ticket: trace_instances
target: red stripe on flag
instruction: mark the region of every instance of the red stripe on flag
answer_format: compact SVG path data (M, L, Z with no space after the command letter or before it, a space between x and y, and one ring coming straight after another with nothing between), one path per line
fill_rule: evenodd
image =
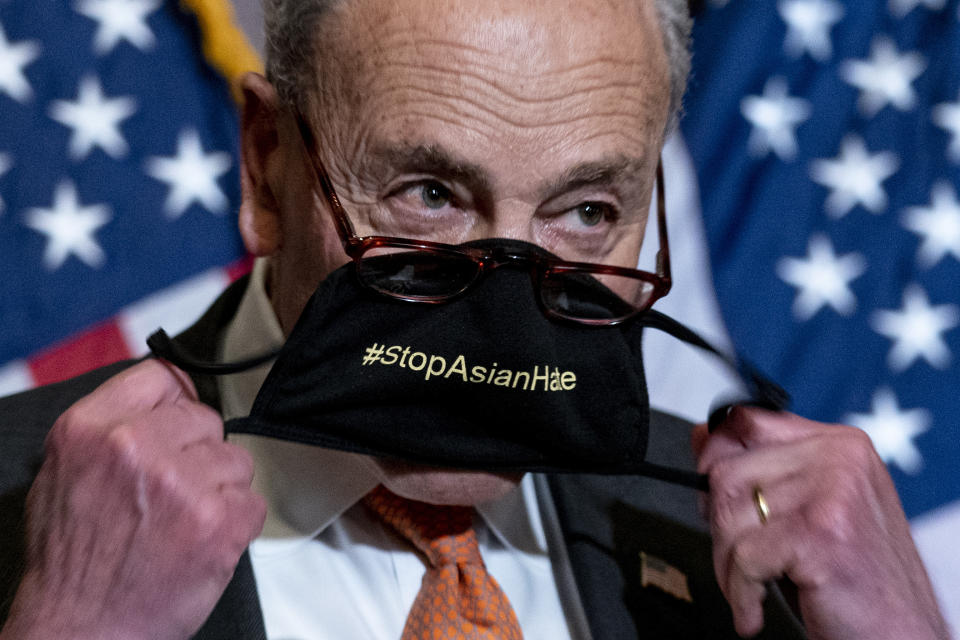
M248 253L245 257L231 264L226 266L226 273L231 283L250 272L252 268L254 260L254 256Z
M132 357L125 344L124 338L119 328L114 322L108 321L76 335L61 343L29 357L29 367L37 385L43 385L53 383L81 374L98 367Z

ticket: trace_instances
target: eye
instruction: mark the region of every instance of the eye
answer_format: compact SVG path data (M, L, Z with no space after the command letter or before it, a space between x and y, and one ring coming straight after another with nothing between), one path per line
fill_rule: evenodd
M605 220L611 221L616 219L616 211L609 205L604 203L594 202L588 202L579 205L575 208L579 221L586 226L593 227Z
M436 182L426 182L420 188L420 195L423 202L429 209L439 209L450 203L452 196L451 192L444 186Z

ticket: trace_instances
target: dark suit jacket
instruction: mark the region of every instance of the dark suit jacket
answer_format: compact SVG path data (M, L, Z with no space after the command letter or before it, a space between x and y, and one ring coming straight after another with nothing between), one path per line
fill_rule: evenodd
M548 478L578 589L595 640L643 638L736 638L730 613L713 577L710 543L697 514L694 491L645 478L617 476L557 475ZM22 571L24 546L24 507L26 494L41 461L44 437L56 418L73 403L130 362L108 366L74 379L0 400L0 624L5 618ZM265 634L249 556L243 555L230 584L196 639L263 640ZM214 360L216 338L235 313L246 283L243 279L230 287L196 324L178 338L183 345L200 358ZM689 424L678 419L655 412L648 458L655 462L693 468L689 452ZM684 601L656 587L641 585L641 551L662 560L687 575L692 602ZM768 598L764 638L802 638L804 633L780 598ZM214 379L199 377L195 379L201 399L215 408L220 404Z

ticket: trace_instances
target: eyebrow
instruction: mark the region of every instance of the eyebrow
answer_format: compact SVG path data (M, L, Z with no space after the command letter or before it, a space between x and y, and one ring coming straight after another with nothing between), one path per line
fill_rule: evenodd
M635 182L642 176L647 169L647 163L640 159L621 155L617 155L610 158L587 162L576 165L566 170L557 178L548 182L541 190L541 196L545 198L558 193L588 187L603 187L617 185L624 185L630 182Z
M482 199L492 200L493 189L487 171L480 166L458 157L441 147L432 145L401 145L375 146L366 157L365 168L374 175L382 176L392 171L425 173L458 181ZM636 182L647 171L648 163L641 159L624 155L615 155L608 158L582 163L569 168L556 178L548 181L539 188L540 199L546 199L557 194L585 187L602 187Z
M459 182L483 199L491 199L493 191L487 172L480 166L457 157L440 147L429 145L400 145L374 147L366 157L365 168L369 174L382 176L394 171L417 173L424 173L450 179Z

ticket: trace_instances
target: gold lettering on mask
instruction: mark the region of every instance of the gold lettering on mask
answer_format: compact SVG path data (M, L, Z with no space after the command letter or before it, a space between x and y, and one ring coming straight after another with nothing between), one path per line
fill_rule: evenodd
M544 391L548 390L548 383L549 375L548 368L545 367L542 376L539 372L540 370L539 366L534 366L534 370L532 380L532 384L531 391L537 391L538 383L542 382Z
M427 359L426 353L418 352L414 352L410 357L407 367L414 371L420 371L424 369L426 365ZM415 365L414 360L419 357L419 365Z
M527 390L530 382L530 373L523 371L517 371L514 376L512 386L512 388L516 388L519 381L522 376L524 381L523 383L522 390Z
M418 351L412 351L410 347L397 345L386 347L377 342L365 349L361 359L361 367L376 364L387 366L397 366L416 372L423 372L424 380L428 381L432 378L449 379L454 376L459 378L465 383L490 385L525 391L558 392L575 390L577 383L576 374L572 371L561 371L558 366L542 365L534 365L532 370L497 369L499 363L493 362L489 367L478 365L468 366L466 355L459 355L448 365L447 358Z
M391 346L386 351L386 355L379 361L385 365L391 365L395 364L398 360L401 347L397 346Z
M439 376L443 374L446 368L446 359L440 356L432 355L429 358L429 365L428 363L425 379L429 380L431 376ZM439 365L438 370L435 365Z
M448 378L455 373L460 375L464 382L468 382L465 356L459 355L454 361L444 376L444 378Z

